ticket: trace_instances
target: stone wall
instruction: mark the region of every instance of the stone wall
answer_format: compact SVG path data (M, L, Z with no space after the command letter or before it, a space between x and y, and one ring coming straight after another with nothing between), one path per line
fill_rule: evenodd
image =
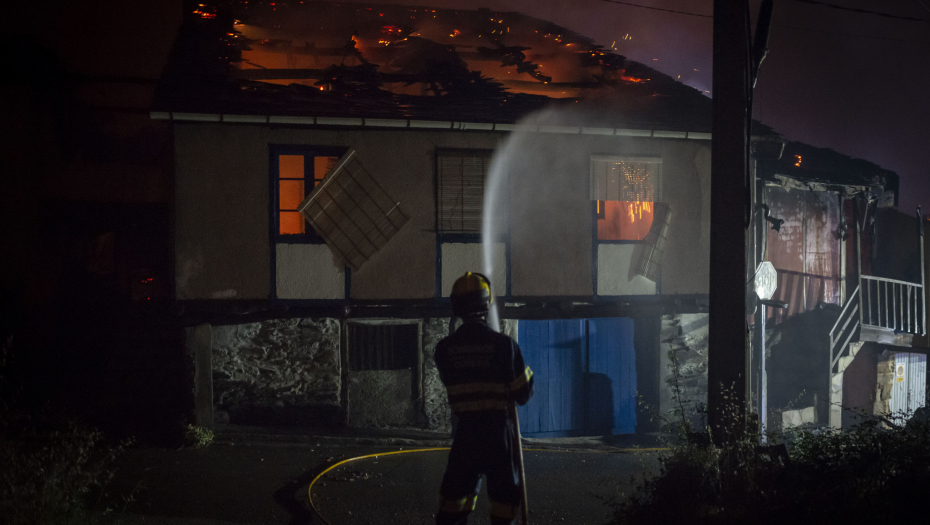
M668 423L675 424L682 410L695 431L703 429L702 411L707 402L708 380L708 314L663 315L661 323L661 355L660 414Z
M422 327L422 342L423 384L424 408L426 423L426 428L439 431L451 431L451 414L445 389L439 377L434 358L436 345L440 340L448 335L449 318L434 318L432 319L424 319Z
M891 413L890 405L891 395L894 384L894 367L895 361L893 352L881 352L877 354L876 387L873 406L872 413L876 415L887 415Z
M281 319L254 323L213 327L212 361L215 416L218 423L266 425L298 425L302 426L331 425L337 422L341 403L340 322L335 319Z

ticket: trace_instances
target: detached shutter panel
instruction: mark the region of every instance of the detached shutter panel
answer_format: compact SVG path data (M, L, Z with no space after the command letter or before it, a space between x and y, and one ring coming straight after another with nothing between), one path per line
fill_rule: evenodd
M338 254L354 271L376 253L409 220L396 201L381 187L355 157L353 149L342 157L324 181L314 189L300 205L298 209L332 250Z
M489 167L490 153L472 152L455 152L443 151L438 154L438 181L439 231L450 232L477 233L481 232L486 175Z
M640 256L636 263L635 273L643 276L653 281L657 280L659 270L663 264L669 225L672 215L669 205L664 203L655 203L653 222L645 240Z

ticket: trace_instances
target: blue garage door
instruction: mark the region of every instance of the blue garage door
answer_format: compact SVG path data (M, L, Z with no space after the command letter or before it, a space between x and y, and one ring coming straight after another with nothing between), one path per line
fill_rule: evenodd
M519 408L521 430L525 435L546 436L613 434L634 433L636 422L635 410L636 402L635 354L633 343L633 320L628 318L606 318L535 321L519 321L519 344L527 363L534 371L534 396L526 406Z

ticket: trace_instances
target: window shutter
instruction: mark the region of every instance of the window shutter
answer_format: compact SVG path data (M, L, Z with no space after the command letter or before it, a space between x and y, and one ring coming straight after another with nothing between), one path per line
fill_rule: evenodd
M481 233L486 176L490 161L490 152L465 152L441 151L438 155L438 230L444 232Z
M336 164L325 180L314 189L300 205L298 209L314 229L351 269L356 270L376 253L408 221L408 217L400 208L399 203L387 194L356 158L354 150L350 150Z
M643 276L653 281L657 280L659 270L663 264L669 224L671 220L672 213L668 204L662 203L655 203L653 222L648 233L636 264L635 273Z
M656 202L661 201L661 173L662 159L657 157L631 157L593 156L590 165L590 199L597 201L611 201Z

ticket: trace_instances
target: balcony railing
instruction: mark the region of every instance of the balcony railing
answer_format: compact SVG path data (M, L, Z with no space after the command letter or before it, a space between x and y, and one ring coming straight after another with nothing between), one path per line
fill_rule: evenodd
M849 297L836 322L829 333L830 349L830 369L832 374L838 372L838 366L840 358L848 355L849 345L850 341L854 339L858 339L858 332L860 325L859 309L860 305L858 287Z
M860 296L862 311L862 325L913 334L924 334L926 330L925 322L923 286L920 284L885 278L862 275L860 283Z

